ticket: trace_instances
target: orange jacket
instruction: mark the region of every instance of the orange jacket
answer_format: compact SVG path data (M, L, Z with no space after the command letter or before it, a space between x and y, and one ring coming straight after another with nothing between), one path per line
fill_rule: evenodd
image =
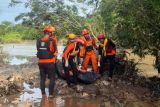
M39 59L38 63L55 63L56 59L54 56L53 58L49 59ZM56 46L57 48L56 43L54 45L52 41L50 41L50 51L53 52L53 55L57 49L56 50ZM43 38L40 39L46 41L49 39L47 37L43 37Z
M84 57L84 56L87 51L88 46L89 47L94 48L98 48L96 44L96 42L95 38L94 38L90 36L90 39L88 40L86 40L84 36L80 38L84 40L85 40L86 44L86 45L80 48L80 57Z
M78 54L78 50L75 50L76 46L76 42L72 42L74 43L68 43L68 46L64 49L63 56L64 59L68 59L69 56L76 56Z

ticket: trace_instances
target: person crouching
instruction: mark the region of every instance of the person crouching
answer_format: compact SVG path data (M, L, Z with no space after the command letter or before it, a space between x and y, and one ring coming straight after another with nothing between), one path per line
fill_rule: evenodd
M73 76L73 82L76 86L77 84L77 75L78 71L75 61L74 63L75 58L77 55L79 51L78 41L77 43L76 39L76 35L72 33L73 34L69 34L69 37L67 45L64 50L63 53L62 60L62 64L64 69L65 75L67 82L68 86L72 86L71 84L70 77L71 77L69 72L71 71L69 70L72 70Z

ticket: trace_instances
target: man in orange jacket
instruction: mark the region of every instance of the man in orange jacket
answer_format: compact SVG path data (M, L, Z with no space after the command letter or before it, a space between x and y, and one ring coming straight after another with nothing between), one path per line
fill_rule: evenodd
M69 39L67 45L64 50L63 52L62 63L64 69L67 82L68 86L71 86L70 77L69 71L71 70L73 74L73 81L76 86L77 82L77 76L78 70L76 64L74 60L76 59L74 58L79 56L78 55L80 51L81 46L84 46L85 45L85 41L79 38L78 37L77 39L75 34L69 34Z
M52 37L52 32L55 30L51 27L49 26L45 26L47 27L44 27L43 32L44 30L44 37L41 38L37 40L37 57L39 58L38 63L40 71L40 86L42 94L42 95L46 95L45 90L45 84L46 76L48 75L49 80L50 78L49 91L49 97L52 97L53 96L55 81L55 65L56 59L55 55L57 48L56 42L55 41Z
M82 67L82 71L85 73L87 71L89 62L91 59L93 69L94 71L94 73L98 73L98 69L97 58L95 51L93 50L98 48L97 47L96 43L95 38L90 35L89 36L89 31L86 29L85 28L82 32L84 40L86 41L85 52L83 63Z
M79 45L77 41L76 40L76 35L74 34L69 34L69 39L66 47L65 48L63 52L62 62L66 78L68 86L71 86L70 77L69 71L71 70L69 68L70 66L73 73L74 83L76 86L77 82L77 76L78 70L76 66L76 65L75 61L74 63L75 55L76 57L79 51Z

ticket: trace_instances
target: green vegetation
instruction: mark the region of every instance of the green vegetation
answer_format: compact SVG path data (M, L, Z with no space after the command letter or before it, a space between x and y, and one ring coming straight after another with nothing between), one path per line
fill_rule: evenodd
M13 42L11 43L16 42L14 43L19 42L21 41L21 37L19 33L17 32L10 32L6 34L0 38L0 41L6 43L8 43Z
M37 29L29 27L27 27L23 25L19 24L15 25L13 23L6 21L5 21L1 23L0 26L0 42L3 43L19 42L23 40L32 40L37 38L41 36L42 34L42 32Z

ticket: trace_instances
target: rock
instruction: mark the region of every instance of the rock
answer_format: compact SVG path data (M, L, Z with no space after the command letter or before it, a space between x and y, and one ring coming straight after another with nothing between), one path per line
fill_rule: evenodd
M34 80L34 79L33 75L31 78L30 76L30 80Z
M3 103L8 103L10 101L6 98L4 98L3 101Z
M15 82L15 84L14 82L15 86L19 89L23 89L23 83L21 82Z
M105 107L113 107L109 101L104 103Z
M14 74L16 75L12 75L7 78L7 79L9 82L20 81L22 80L22 76L18 74Z
M85 92L83 92L82 97L87 98L85 97L89 97L89 94Z
M77 93L78 92L82 92L84 88L83 86L77 85L76 88Z
M9 76L8 79L9 82L11 82L15 81L15 77L13 76Z
M20 102L17 100L10 102L13 104L18 104Z
M67 83L63 83L62 85L63 89L65 87L67 87Z
M15 81L22 81L23 77L22 79L22 75L18 74L16 74L15 77Z
M102 81L102 83L106 86L108 86L110 83L107 81Z
M68 89L61 89L56 91L58 91L58 94L63 95L67 94L71 91Z
M30 85L34 85L33 81L29 81L28 84Z

